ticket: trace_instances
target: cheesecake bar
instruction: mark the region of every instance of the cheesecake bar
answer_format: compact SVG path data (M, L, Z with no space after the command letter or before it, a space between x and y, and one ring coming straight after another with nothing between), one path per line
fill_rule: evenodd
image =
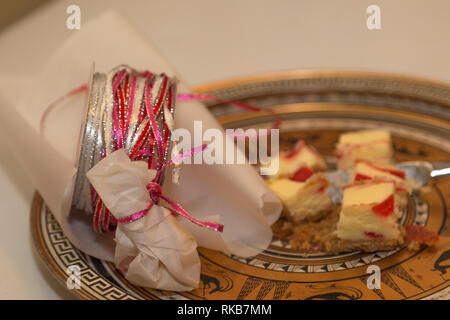
M352 174L352 181L371 180L378 178L387 180L395 182L396 188L399 191L407 192L407 187L405 179L405 172L396 168L395 166L387 164L378 164L367 160L359 159L355 161L355 165Z
M339 219L335 233L337 240L330 243L332 248L328 248L329 251L338 252L360 250L366 251L387 250L392 249L403 243L403 230L398 223L401 213L399 210L395 195L395 183L391 181L364 180L347 186L343 189L342 207L339 215Z
M380 164L388 164L392 163L393 153L390 133L385 130L366 130L362 131L358 131L341 134L335 152L337 159L338 168L342 170L346 170L353 167L356 160L359 159L365 159Z
M395 194L396 200L400 207L405 207L407 203L407 193L412 191L413 187L413 183L408 183L405 178L405 172L396 168L391 165L386 165L378 164L365 160L359 159L355 161L355 165L352 173L351 180L352 182L367 180L379 180L390 181L394 182L395 188Z
M314 221L320 219L331 210L332 204L329 196L326 190L329 185L328 180L320 173L316 173L306 178L302 177L283 178L268 180L266 181L269 187L277 196L283 204L283 214L286 218L295 223L302 221Z
M304 141L300 140L296 144L292 150L288 152L284 152L280 153L279 158L279 168L276 177L288 178L294 175L297 171L303 167L307 167L315 172L318 171L323 171L327 170L326 163L322 157L312 146L306 145Z

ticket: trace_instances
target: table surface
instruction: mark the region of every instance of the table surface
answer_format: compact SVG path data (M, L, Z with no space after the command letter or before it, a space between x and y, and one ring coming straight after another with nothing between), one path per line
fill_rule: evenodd
M135 24L191 85L225 78L262 72L309 68L344 68L386 71L420 76L450 82L450 43L448 33L450 29L450 4L449 0L421 1L402 0L386 1L347 0L343 1L293 1L230 0L226 1L190 0L143 1L77 0L81 10L81 25L109 8L115 9ZM0 299L61 299L72 298L67 290L50 278L33 251L29 231L29 214L34 188L8 151L5 141L0 137L0 210L3 220L0 226L0 272L3 276L0 286ZM48 57L74 30L67 30L65 23L67 16L66 9L73 1L55 1L47 4L29 14L0 33L0 73L15 72L22 74L38 71ZM368 30L366 8L375 3L381 8L381 30Z

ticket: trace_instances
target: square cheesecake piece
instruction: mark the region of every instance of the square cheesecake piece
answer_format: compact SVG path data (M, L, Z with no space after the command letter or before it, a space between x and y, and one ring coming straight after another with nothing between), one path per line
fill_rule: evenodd
M380 164L374 163L367 160L359 159L355 161L355 165L352 173L351 180L355 182L365 180L374 180L374 179L391 181L395 182L396 192L402 194L409 192L411 192L411 187L407 184L405 172L396 168L395 166L387 164Z
M351 181L378 180L390 181L394 182L395 188L395 197L399 207L405 207L407 204L407 193L412 191L414 184L412 181L406 181L405 176L405 172L396 168L392 165L378 164L365 160L360 159L355 161L355 165L351 177Z
M339 215L339 219L335 233L337 240L329 243L327 249L332 252L341 252L359 250L370 252L380 250L389 250L394 248L403 243L403 231L398 222L401 214L395 199L395 183L391 181L364 180L344 187L343 192L342 207Z
M323 171L327 170L327 165L322 157L312 146L306 145L304 141L300 139L292 150L288 152L284 152L280 153L279 158L279 169L276 177L288 178L294 175L297 171L303 167L307 167L315 172L318 171Z
M321 218L327 214L332 210L332 203L326 190L329 185L328 181L321 173L317 173L302 181L304 179L299 179L295 180L286 178L274 179L266 181L269 187L277 196L281 201L283 205L283 214L285 217L293 222L297 223L301 221L315 221Z
M352 168L357 159L364 159L381 164L388 164L392 163L393 154L391 138L389 131L385 130L365 130L363 131L358 131L341 134L335 152L337 159L338 169L345 170Z

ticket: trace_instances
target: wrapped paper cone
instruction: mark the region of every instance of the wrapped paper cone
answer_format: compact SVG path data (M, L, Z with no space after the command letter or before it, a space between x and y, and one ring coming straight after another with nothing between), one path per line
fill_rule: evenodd
M58 213L70 211L73 185L76 170L75 166L57 152L54 147L35 130L19 111L0 96L0 134L8 139L10 149L16 156L21 166L29 177L30 181L43 197L51 210ZM84 213L73 211L71 216L67 214L55 215L68 238L79 248L85 248L88 254L95 254L98 258L112 259L114 250L114 244L112 235L103 235L95 233L90 230L86 232L92 219Z
M178 291L190 290L198 286L200 271L200 261L197 251L197 243L190 233L181 226L168 210L154 203L149 212L143 218L127 224L119 224L116 233L115 263L125 274L127 279L140 285L160 289ZM131 212L138 212L148 207L152 200L146 188L147 184L151 182L155 175L155 170L147 170L147 163L140 161L131 161L123 149L119 149L102 160L86 174L107 207L118 220L129 216Z
M96 61L96 69L105 72L125 62L137 69L176 75L169 64L117 14L109 12L85 25L65 42L55 53L41 73L35 75L22 100L11 96L9 92L17 92L17 87L11 89L6 82L1 88L0 95L8 102L0 106L0 128L9 139L15 153L71 241L79 248L89 254L110 261L114 260L114 243L111 235L100 235L93 232L89 214L69 209L78 159L80 133L86 112L85 98L81 95L72 97L56 108L47 119L43 136L38 130L40 118L50 103L88 80L92 62ZM272 237L270 226L280 215L281 204L250 165L182 165L179 185L171 184L168 178L164 186L164 194L182 205L194 217L204 220L215 219L226 226L222 234L193 225L180 217L175 219L196 239L199 246L243 256L255 255L269 245ZM204 129L215 128L223 131L218 123L201 103L194 101L177 103L175 115L175 126L193 130L193 120L202 121ZM181 93L189 93L189 87L182 80L177 90ZM7 75L0 75L0 79L7 79ZM117 38L121 44L117 47ZM22 128L19 133L15 128Z
M164 186L164 191L183 205L186 210L193 213L198 218L203 220L219 222L225 226L223 234L217 233L182 220L183 226L193 234L201 247L206 247L246 257L258 254L268 246L272 238L270 227L279 217L281 207L278 199L268 188L256 171L248 165L234 165L206 164L200 164L182 165L180 181L176 184L167 182ZM183 101L178 103L178 110L175 114L175 128L187 128L190 132L194 132L194 121L201 120L203 129L220 128L220 124L200 103ZM234 145L230 137L224 135L223 154L225 154L226 145ZM236 147L234 153L241 152ZM195 147L193 140L191 144Z

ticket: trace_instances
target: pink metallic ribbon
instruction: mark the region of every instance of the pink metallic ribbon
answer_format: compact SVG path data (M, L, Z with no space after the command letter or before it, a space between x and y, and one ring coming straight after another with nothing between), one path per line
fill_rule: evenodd
M189 151L185 153L181 154L178 155L166 163L160 168L163 169L177 162L182 159L195 155L196 153L204 151L207 147L207 145L206 144L202 144L204 145L194 148L193 148ZM142 150L138 153L140 154L148 156L152 154L147 150Z
M232 101L224 100L214 96L203 94L178 94L177 99L181 101L188 101L192 100L205 101L213 101L222 103L226 103L251 111L266 111L270 112L270 110L238 101ZM88 84L84 84L79 87L71 91L52 103L52 104L48 106L41 118L40 125L40 133L42 134L44 130L46 119L56 105L65 99L69 97L80 93L88 90ZM134 93L136 89L136 77L133 77L129 104L128 102L129 110L127 116L127 124L126 128L128 129L131 118L131 110L133 107L134 97ZM274 123L273 128L279 128L281 122L280 118Z
M88 90L88 84L82 84L82 85L72 90L53 102L48 106L47 107L41 117L40 121L40 125L39 130L40 128L40 134L43 134L45 129L45 123L49 114L52 112L57 105L66 99L70 97L78 94Z
M195 100L206 101L211 101L223 103L227 103L247 110L252 111L261 111L266 110L266 109L256 106L255 106L238 101L230 101L224 100L214 96L203 94L179 94L177 97L178 100L183 101Z
M179 94L177 97L178 100L183 101L195 100L200 101L212 101L221 103L225 103L247 110L255 112L256 111L265 111L278 118L272 125L272 129L279 129L282 121L280 116L274 113L273 110L264 108L257 106L238 101L225 100L214 96L203 94Z
M181 215L190 221L200 226L205 227L221 232L223 231L223 225L198 220L190 215L179 205L162 194L160 183L160 178L165 168L181 159L202 151L206 148L206 145L193 149L186 153L179 155L165 164L164 161L164 155L168 144L163 141L161 132L156 121L155 115L160 109L165 98L169 98L169 108L172 108L171 91L169 85L169 79L166 75L162 74L162 86L155 100L157 105L152 106L150 96L153 84L152 79L153 75L149 72L144 72L139 75L146 78L144 90L144 101L151 129L153 133L158 151L158 163L154 165L157 172L155 179L146 186L150 196L151 201L146 208L123 219L115 219L117 223L130 223L142 218L150 211L151 207L161 199L171 206L167 209L171 211L173 215ZM117 109L125 104L122 97L118 92L120 88L120 84L124 77L128 77L126 69L118 72L114 79L112 87L115 104L112 113L113 133L117 142L117 149L123 148L122 141L125 134L123 131L127 132L129 125L129 117L132 109L128 110L127 125L120 125L121 119L125 117ZM145 155L151 157L152 153L150 149L141 149L135 154L140 155ZM135 78L133 78L131 88L130 97L134 97L135 83ZM133 108L133 101L129 101L128 108ZM148 147L152 147L151 142ZM118 102L119 95L121 100ZM163 125L168 126L164 122Z
M181 215L190 221L202 227L206 227L219 232L223 232L223 225L209 222L201 221L192 217L179 205L175 202L162 195L162 191L160 185L156 183L152 182L147 185L147 189L149 193L151 200L150 204L144 209L127 217L121 219L117 219L117 222L125 224L133 222L144 217L158 200L162 199L172 207L167 209L171 211L174 216Z

